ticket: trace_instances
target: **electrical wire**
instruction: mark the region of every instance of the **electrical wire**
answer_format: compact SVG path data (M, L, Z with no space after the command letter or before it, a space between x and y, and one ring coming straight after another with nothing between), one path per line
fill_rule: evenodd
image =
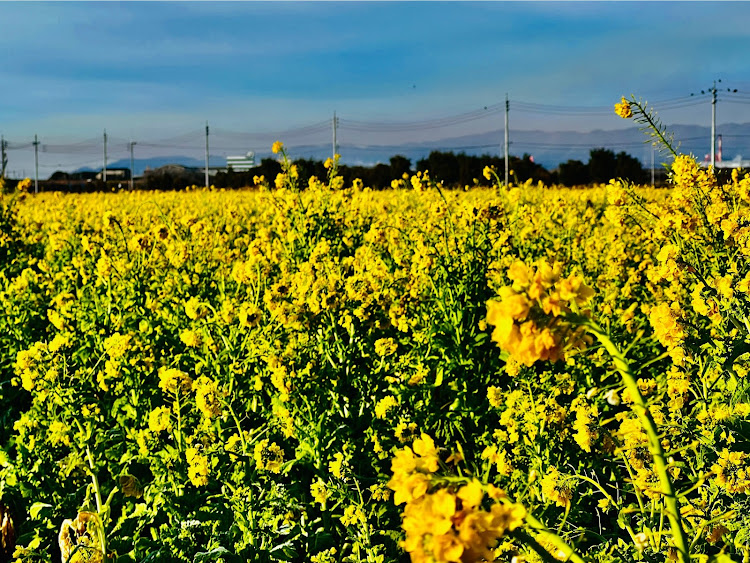
M209 142L212 152L244 152L248 149L263 145L269 148L273 141L282 140L287 148L297 154L327 154L330 149L325 146L334 123L332 119L321 121L281 131L245 132L220 128L210 128ZM501 114L505 111L505 103L501 102L458 114L414 121L366 121L336 117L336 128L345 134L390 136L394 141L403 133L416 133L461 126ZM160 151L202 151L206 141L205 130L196 129L164 138L136 140L107 136L108 157L114 160L130 154L132 144L147 158ZM609 116L613 114L612 106L574 106L543 104L518 100L508 100L508 108L513 112L545 116L590 117ZM410 141L397 144L372 145L339 143L341 149L375 152L390 151L396 153L406 151L500 149L502 143L445 146L438 143L423 145ZM66 142L37 143L41 154L91 156L83 164L97 164L105 141L103 137ZM649 103L649 107L659 111L670 111L705 105L709 93L668 98ZM591 143L556 143L548 141L524 141L515 140L513 146L518 149L526 147L536 149L591 148ZM722 103L750 105L750 94L739 92L718 92L718 98ZM605 146L623 149L647 145L647 141L605 142ZM20 151L34 148L35 142L5 142L6 151ZM79 163L52 165L40 163L40 167L75 166ZM682 143L698 140L704 141L703 136L680 139ZM750 135L723 135L727 138L746 138ZM470 134L464 129L460 135L468 138ZM486 130L483 134L495 132Z

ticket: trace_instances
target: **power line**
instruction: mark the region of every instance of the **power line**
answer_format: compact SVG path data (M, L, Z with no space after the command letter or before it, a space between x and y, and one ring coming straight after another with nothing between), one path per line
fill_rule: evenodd
M578 106L559 104L544 104L506 98L505 103L491 104L460 113L419 120L401 121L371 121L342 118L336 115L333 122L329 119L279 131L243 131L215 128L211 130L211 148L213 152L246 151L259 145L269 145L276 140L283 140L286 146L298 154L323 155L333 126L334 144L344 149L364 150L368 152L389 150L395 153L404 151L455 150L469 151L508 147L511 141L492 143L471 143L470 135L479 135L480 126L462 127L477 122L499 122L496 118L503 112L507 118L509 111L540 116L554 116L583 119L613 116L612 106ZM37 165L47 168L80 165L59 163L55 165L38 163L39 151L47 155L91 156L83 164L100 163L103 146L105 167L110 156L119 157L133 156L134 141L105 134L104 141L99 138L41 143L38 138L33 142L5 142L6 151L21 151L34 148ZM187 151L191 154L206 149L208 138L206 130L194 129L166 137L142 139L137 142L145 158L171 151ZM464 136L468 142L449 147L436 142L434 148L418 144L410 134L427 132L461 127L454 137ZM706 102L697 95L661 99L648 104L658 111L678 110L701 105ZM514 140L514 148L553 149L577 149L590 148L593 143L557 143L550 141L526 141ZM713 95L730 104L750 105L750 95L734 90L720 91L714 87ZM386 141L377 145L347 143L346 138L350 135ZM599 145L623 149L644 146L639 142L608 142ZM480 134L499 135L503 132L493 129ZM744 138L750 135L724 135L728 138ZM681 139L687 143L698 138ZM442 136L447 137L451 134L446 131ZM343 141L336 134L343 133Z
M502 112L504 104L494 104L496 105L486 106L482 109L451 116L427 120L404 122L385 122L361 121L344 119L340 119L341 127L350 130L368 132L386 132L407 131L424 130L445 127L469 122L488 117L490 115Z

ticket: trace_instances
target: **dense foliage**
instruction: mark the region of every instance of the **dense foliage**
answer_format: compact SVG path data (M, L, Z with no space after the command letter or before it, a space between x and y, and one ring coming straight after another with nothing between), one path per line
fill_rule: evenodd
M750 276L750 179L739 175L722 187L689 157L675 159L672 191L641 190L620 182L589 190L519 186L447 192L421 172L380 193L343 179L329 160L325 178L305 181L277 143L282 172L260 191L13 196L2 201L2 276L0 332L4 349L0 389L5 424L0 451L0 506L18 535L15 561L119 561L461 561L498 560L651 561L749 554L748 400Z

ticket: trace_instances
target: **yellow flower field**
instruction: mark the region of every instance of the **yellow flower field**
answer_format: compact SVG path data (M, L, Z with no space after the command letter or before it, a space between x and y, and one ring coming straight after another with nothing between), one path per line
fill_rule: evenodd
M541 561L747 561L750 556L750 454L748 380L750 365L750 178L738 172L724 186L687 156L674 159L671 189L653 190L614 182L586 190L530 185L450 191L423 173L382 192L343 184L331 160L328 179L300 179L281 142L277 144L285 172L258 191L9 195L0 200L0 344L0 473L0 561L211 561L414 562ZM617 112L625 118L649 115L636 100L622 100Z

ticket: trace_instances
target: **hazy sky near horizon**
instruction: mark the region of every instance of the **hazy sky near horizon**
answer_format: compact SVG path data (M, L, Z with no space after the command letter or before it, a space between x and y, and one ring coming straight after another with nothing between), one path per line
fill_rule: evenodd
M330 120L334 110L343 119L373 122L428 120L469 112L511 99L512 125L518 129L612 129L626 125L607 111L584 116L514 110L514 102L569 107L611 107L621 94L633 93L651 101L675 99L708 89L717 78L726 86L750 94L750 2L575 2L0 2L0 134L15 141L38 135L66 140L99 136L104 128L121 137L177 135L210 122L212 126L232 130L282 131ZM704 94L705 104L663 114L668 122L710 124L710 99ZM719 103L718 121L750 122L750 100ZM493 128L502 128L502 115L492 114Z

